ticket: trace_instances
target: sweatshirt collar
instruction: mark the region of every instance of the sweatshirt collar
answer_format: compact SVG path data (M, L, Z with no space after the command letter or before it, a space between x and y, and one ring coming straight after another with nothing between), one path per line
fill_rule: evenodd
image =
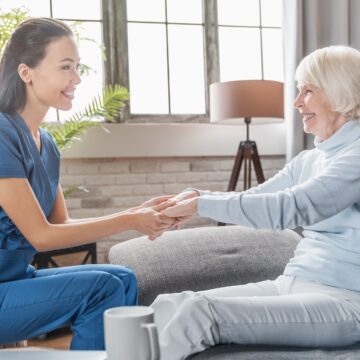
M329 138L321 142L318 137L315 137L314 144L317 149L321 150L326 152L339 147L343 147L344 145L349 144L356 140L356 139L360 137L360 124L357 119L351 119L342 126Z

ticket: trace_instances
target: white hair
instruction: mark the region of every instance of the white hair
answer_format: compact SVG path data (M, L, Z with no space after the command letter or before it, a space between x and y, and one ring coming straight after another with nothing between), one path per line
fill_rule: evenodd
M313 85L323 90L327 96L333 111L339 112L349 118L353 118L360 119L360 51L347 46L330 46L324 48L318 49L309 54L301 61L296 70L295 77L299 84Z

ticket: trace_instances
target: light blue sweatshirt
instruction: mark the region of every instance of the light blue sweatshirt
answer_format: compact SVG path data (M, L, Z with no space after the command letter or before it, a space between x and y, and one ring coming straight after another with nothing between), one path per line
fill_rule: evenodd
M276 175L264 183L247 191L238 193L226 193L201 191L197 210L200 216L212 218L218 221L242 225L255 228L282 229L300 226L304 228L304 237L297 246L294 256L285 267L284 274L301 277L316 282L341 288L360 291L360 124L355 120L350 120L328 139L322 142L315 138L315 148L301 152Z

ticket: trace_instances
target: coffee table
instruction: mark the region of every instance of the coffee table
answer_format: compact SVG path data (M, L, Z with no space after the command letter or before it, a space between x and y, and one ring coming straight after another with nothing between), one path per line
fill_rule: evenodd
M72 360L106 360L106 351L78 351L62 350L28 349L26 350L0 350L0 359L13 360Z

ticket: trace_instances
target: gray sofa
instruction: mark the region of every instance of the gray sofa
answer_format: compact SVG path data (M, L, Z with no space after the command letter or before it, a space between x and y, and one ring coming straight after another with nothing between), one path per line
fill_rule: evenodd
M291 256L300 238L296 232L289 230L282 231L254 230L238 226L225 226L181 230L164 233L160 238L153 242L149 241L146 237L141 237L113 246L109 253L110 263L128 266L136 272L139 283L139 303L143 305L149 305L159 293L179 292L185 290L202 290L218 287L260 281L266 279L274 279L281 274L286 263ZM193 356L193 360L232 359L325 359L360 359L360 343L343 349L309 349L290 347L285 347L222 345L215 347Z

